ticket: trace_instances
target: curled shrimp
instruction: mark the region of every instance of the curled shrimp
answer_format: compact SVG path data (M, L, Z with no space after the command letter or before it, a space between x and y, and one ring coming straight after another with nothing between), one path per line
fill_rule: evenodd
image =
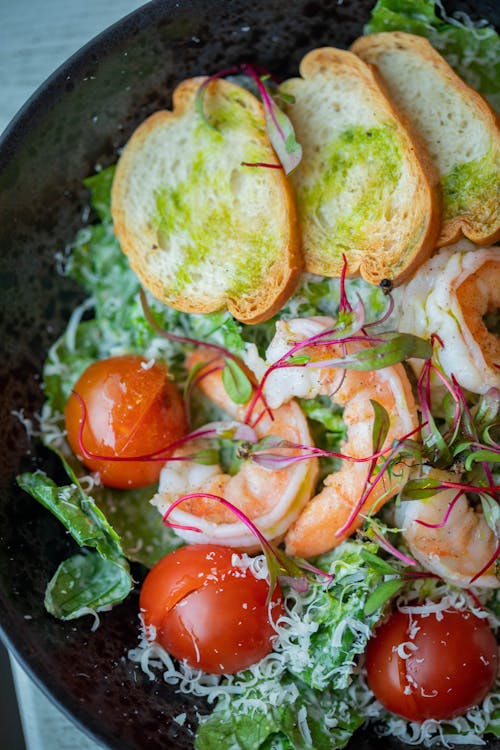
M483 513L471 505L467 497L453 489L445 488L426 500L404 500L396 510L395 520L403 535L413 556L427 569L459 587L469 587L473 578L494 558L498 542ZM500 583L492 566L472 582L477 586L488 588L498 588ZM432 469L427 473L440 481L456 481L456 476L449 475L445 472Z
M368 371L340 370L333 367L302 368L290 367L273 371L267 380L266 399L271 406L278 406L294 396L312 398L319 394L329 396L334 403L344 407L343 417L347 430L347 436L341 447L341 452L353 458L369 457L373 451L374 410L371 401L376 401L386 409L390 419L389 429L381 449L389 448L393 442L407 435L418 427L417 411L410 384L403 365L397 364L380 370ZM401 489L406 481L409 469L401 464L394 467L391 476L386 472L378 482L370 486L370 463L344 461L340 470L327 476L322 491L311 499L288 531L285 538L287 552L300 557L310 557L331 549L354 532L363 523L365 515L375 512ZM328 318L318 317L277 322L275 336L266 353L267 361L274 362L295 343L333 327L334 321ZM345 353L340 345L333 345L325 352L316 346L313 356L319 358L341 357ZM250 366L258 365L255 351L251 351L247 360ZM349 353L365 344L357 342L344 345ZM349 521L363 495L365 499L357 514Z
M454 375L459 384L464 388L475 393L482 394L492 387L500 387L500 335L488 329L485 320L489 316L493 318L498 315L500 306L500 251L497 247L477 248L471 243L465 240L442 250L425 263L400 293L402 302L399 327L401 331L415 334L427 338L434 332L438 335L443 345L434 355L448 376ZM417 371L422 363L413 362Z
M219 465L203 465L192 460L167 462L160 475L159 490L151 502L164 514L175 500L184 495L200 493L223 497L243 512L269 540L280 540L312 494L317 480L318 464L316 458L276 470L270 470L245 459L234 476L225 473ZM215 500L199 496L186 500L172 511L169 520L179 525L200 529L202 533L180 528L177 532L190 543L216 543L250 551L259 548L254 535L231 511ZM255 430L259 439L272 434L293 443L310 444L311 438L306 418L297 403L292 400L272 412L272 418L266 412L259 420ZM228 396L222 382L222 360L213 358L200 374L199 387L210 400L234 419L242 422L248 406L235 404ZM199 349L189 358L189 367L206 362L212 354ZM173 457L193 453L193 446L187 442ZM195 451L201 447L197 441Z

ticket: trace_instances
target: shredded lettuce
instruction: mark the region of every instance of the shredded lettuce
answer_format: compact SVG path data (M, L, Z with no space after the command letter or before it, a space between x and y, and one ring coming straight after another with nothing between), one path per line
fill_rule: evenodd
M237 698L238 706L236 711L232 703L225 703L216 707L213 713L201 722L196 735L195 744L196 750L302 750L334 750L345 746L353 733L363 722L363 717L348 703L343 695L330 689L316 691L288 675L283 677L277 685L275 702L270 698L267 690L265 694L260 693L258 685L251 685Z
M322 585L311 587L308 593L300 596L290 594L295 600L295 605L291 610L291 626L278 645L287 656L288 669L313 688L322 690L328 687L339 690L345 689L350 683L357 655L363 653L374 626L380 617L385 601L367 616L365 612L365 605L375 590L384 582L394 578L393 571L387 574L377 562L377 545L369 542L348 541L328 553L319 557L315 564L322 569L335 575L334 581L327 589Z
M225 679L218 688L218 702L212 714L202 719L196 736L195 747L199 750L210 750L223 747L227 750L247 750L342 748L366 717L366 692L361 688L353 671L357 656L363 652L375 622L379 619L383 610L379 608L369 618L364 615L364 606L370 594L388 575L382 560L377 557L378 546L368 542L347 542L331 552L318 558L315 564L335 574L335 580L327 590L323 584L311 585L307 592L300 593L284 586L287 612L282 623L278 623L278 637L274 653L248 670Z

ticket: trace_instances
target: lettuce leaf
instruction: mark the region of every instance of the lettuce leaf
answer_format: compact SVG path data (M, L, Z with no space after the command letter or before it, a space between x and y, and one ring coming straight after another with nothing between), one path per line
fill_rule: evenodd
M89 552L85 554L77 554L67 559L61 563L47 587L44 602L47 611L54 616L63 620L68 620L109 608L125 599L132 587L130 575L125 567L102 557L97 552Z
M276 685L277 694L275 704L267 692L261 693L258 685L250 686L237 699L237 710L229 703L219 704L211 715L200 722L195 741L196 750L284 750L333 750L344 747L353 733L364 720L353 706L348 704L340 694L332 690L315 691L291 676L287 676Z
M366 603L378 587L389 580L400 580L396 569L388 574L382 566L377 564L378 545L368 542L348 541L317 559L315 564L322 569L335 574L334 582L326 589L322 584L311 588L310 593L306 594L296 614L302 626L297 629L297 635L291 633L283 649L288 658L288 669L313 688L322 690L329 686L342 691L350 684L356 656L364 652L374 626L381 616L386 599L367 616L365 612Z
M60 487L42 472L21 474L18 478L18 484L54 514L80 546L93 548L97 551L85 555L79 554L68 559L61 564L47 587L45 605L48 611L56 617L66 620L73 619L96 609L110 606L124 599L134 586L118 535L90 496L83 491L77 480L68 485Z

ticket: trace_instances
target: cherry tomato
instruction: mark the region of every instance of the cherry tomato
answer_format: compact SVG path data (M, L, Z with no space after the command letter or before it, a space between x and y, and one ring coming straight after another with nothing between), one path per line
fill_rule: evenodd
M377 628L367 647L366 662L368 685L382 704L390 711L412 721L422 722L426 719L450 719L465 713L467 709L481 702L488 693L496 679L498 667L498 649L496 639L487 622L468 611L450 609L442 612L442 619L438 619L435 614L424 616L396 611Z
M164 557L149 572L141 589L140 606L145 626L155 628L155 638L172 656L208 673L234 673L257 662L272 650L272 640L275 632L269 620L269 611L274 622L284 612L281 590L276 586L269 609L266 601L269 590L268 581L256 578L249 570L234 565L232 561L234 551L224 546L200 544L180 548Z
M144 486L157 481L163 464L159 461L107 461L100 457L137 457L150 454L161 449L184 435L187 429L187 424L183 400L174 383L169 380L167 368L158 362L151 365L139 356L128 355L105 359L91 364L80 377L73 389L83 401L87 414L82 440L83 447L100 458L83 457L79 441L79 433L82 420L82 405L74 393L70 396L65 409L65 418L68 440L73 451L90 470L99 472L103 484L119 488L131 488Z

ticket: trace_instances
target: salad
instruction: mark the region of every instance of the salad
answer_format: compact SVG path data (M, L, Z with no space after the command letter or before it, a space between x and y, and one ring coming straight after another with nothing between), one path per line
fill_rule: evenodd
M420 304L420 289L393 292L384 285L304 274L293 296L271 320L247 327L225 311L196 316L169 308L142 291L113 232L110 197L114 166L86 179L97 220L79 231L72 248L59 257L63 271L79 281L89 296L73 313L64 334L50 349L43 372L46 402L40 417L41 439L59 456L69 478L61 487L42 471L19 476L19 485L57 516L83 550L61 563L46 589L45 606L51 615L66 620L100 613L124 599L134 586L129 563L138 563L150 570L142 587L140 641L128 656L153 679L164 680L176 690L206 698L211 712L199 716L194 747L278 750L343 747L359 726L374 720L379 731L413 744L483 744L485 734L500 735L500 687L495 632L499 625L498 436L500 397L498 387L461 387L459 369L448 372L439 356L449 315L434 329L417 334L403 328L405 295ZM500 39L489 26L439 16L431 0L379 0L367 31L402 30L427 36L458 72L500 111ZM472 246L464 241L450 251L466 261ZM337 516L329 534L333 492ZM498 325L488 311L490 331ZM185 714L173 718L183 726Z

